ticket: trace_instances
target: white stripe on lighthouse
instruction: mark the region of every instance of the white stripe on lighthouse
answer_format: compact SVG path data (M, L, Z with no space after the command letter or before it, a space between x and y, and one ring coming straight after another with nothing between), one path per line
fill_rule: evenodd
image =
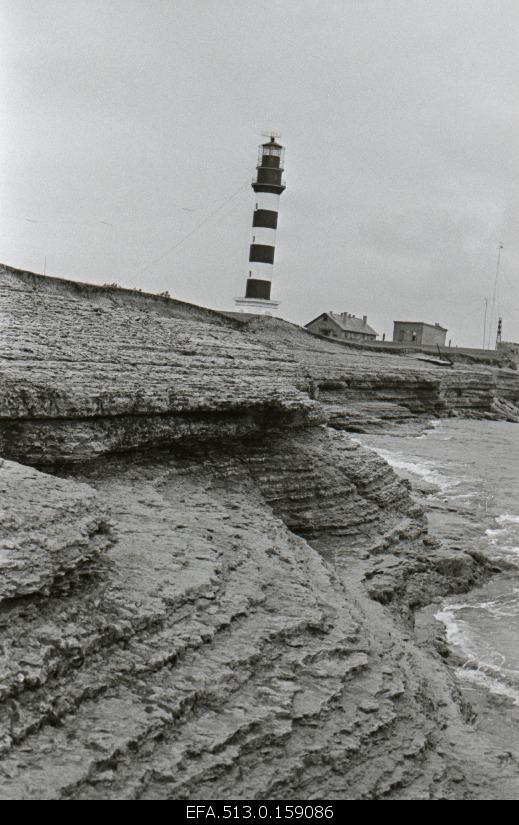
M275 246L276 236L276 230L269 228L256 226L252 228L252 244L263 244L271 246Z
M251 273L251 277L256 278L263 280L272 280L273 270L273 266L272 264L257 262L249 262L248 271Z
M261 192L255 192L255 201L257 209L264 209L279 212L279 203L280 197L277 193Z

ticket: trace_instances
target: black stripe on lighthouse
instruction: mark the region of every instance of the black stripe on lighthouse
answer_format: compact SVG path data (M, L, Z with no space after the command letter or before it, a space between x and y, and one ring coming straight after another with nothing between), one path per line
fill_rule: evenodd
M270 300L271 294L271 281L269 280L249 278L246 283L246 293L245 297L248 298L264 300Z
M250 250L249 261L254 262L272 264L274 263L274 257L275 247L262 244L253 244L250 245Z
M257 179L256 184L280 187L282 186L282 174L283 170L279 168L275 169L270 167L260 166L257 169Z
M264 209L258 209L254 211L253 220L253 227L262 227L276 229L278 220L278 214L276 211Z

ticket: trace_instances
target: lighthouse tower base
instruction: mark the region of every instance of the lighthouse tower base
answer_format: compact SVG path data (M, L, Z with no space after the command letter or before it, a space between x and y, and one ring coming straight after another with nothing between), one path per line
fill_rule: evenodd
M234 299L238 311L253 314L272 315L274 311L278 308L280 302L276 301L256 298L239 297Z

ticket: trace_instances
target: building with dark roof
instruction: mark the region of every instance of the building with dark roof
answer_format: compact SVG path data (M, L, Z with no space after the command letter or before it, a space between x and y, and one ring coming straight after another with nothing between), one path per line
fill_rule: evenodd
M374 341L378 334L367 322L367 316L359 317L347 312L337 313L330 311L322 314L305 325L306 329L315 334L322 335L343 340Z

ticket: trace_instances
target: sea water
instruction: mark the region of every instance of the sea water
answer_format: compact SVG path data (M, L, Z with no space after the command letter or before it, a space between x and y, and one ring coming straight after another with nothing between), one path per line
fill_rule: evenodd
M431 428L418 436L400 429L382 434L360 435L358 440L384 457L399 474L413 481L424 492L431 532L453 549L481 551L494 560L507 562L508 572L494 577L484 585L465 595L445 599L435 615L445 626L448 641L461 657L462 665L457 671L459 678L519 704L519 424L500 422L447 419L431 422Z

